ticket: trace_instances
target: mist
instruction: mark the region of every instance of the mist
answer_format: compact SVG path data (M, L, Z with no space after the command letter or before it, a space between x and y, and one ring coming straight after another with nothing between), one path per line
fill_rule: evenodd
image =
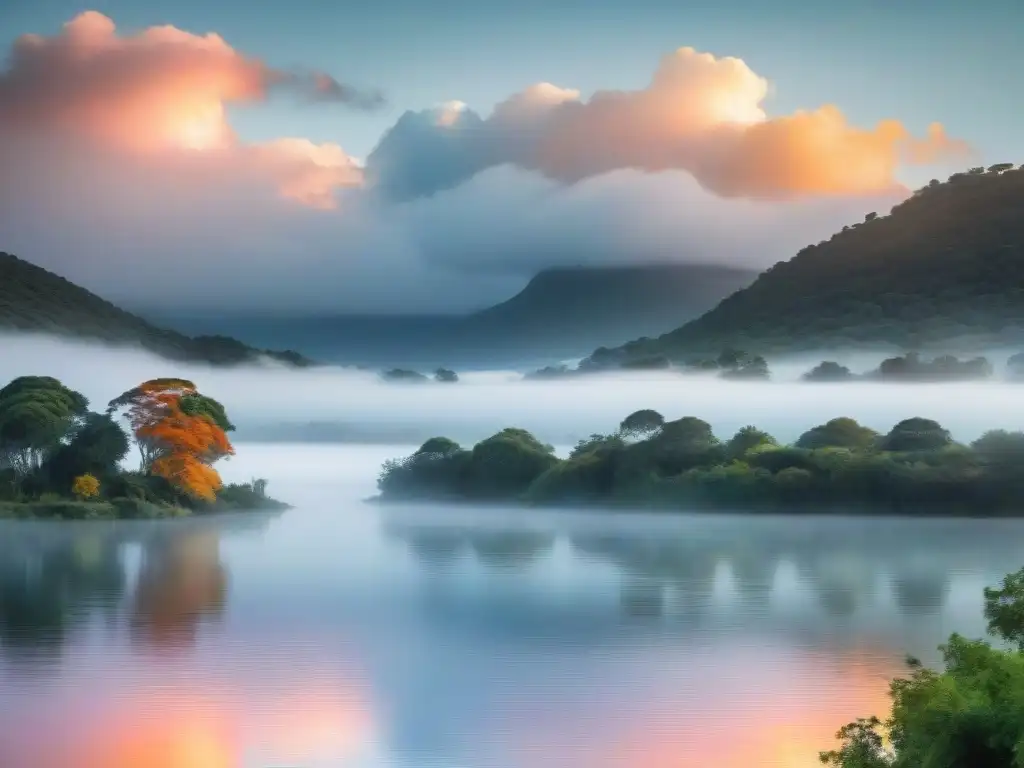
M761 427L783 441L792 441L807 429L837 416L849 416L883 433L901 420L915 415L935 419L952 432L955 439L967 443L991 428L1024 429L1024 408L1021 385L996 380L976 383L908 384L857 382L846 384L808 384L797 381L797 365L780 367L770 382L731 382L712 377L686 377L670 372L635 372L550 381L523 381L516 371L467 372L458 383L395 384L380 381L375 372L336 367L296 370L268 363L236 368L214 368L165 360L132 348L115 348L27 334L0 336L0 382L24 375L52 375L88 397L94 410L102 410L110 399L144 380L168 375L192 379L201 391L223 402L238 429L233 441L332 442L415 444L440 433L468 445L506 426L524 427L545 441L563 448L590 434L612 432L624 416L641 408L654 408L670 419L693 415L708 421L723 439L748 423Z

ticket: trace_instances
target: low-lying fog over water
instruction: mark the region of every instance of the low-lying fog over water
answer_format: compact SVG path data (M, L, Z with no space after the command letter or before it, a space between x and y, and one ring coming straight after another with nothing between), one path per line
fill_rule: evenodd
M786 440L831 417L848 414L879 430L913 414L938 419L964 441L991 427L1024 428L1023 389L1002 383L939 385L748 383L651 374L554 382L521 382L514 373L473 374L456 384L395 385L378 382L373 373L342 370L211 369L156 360L139 353L17 337L0 340L0 380L26 374L53 375L89 396L96 409L130 386L155 376L186 376L224 403L239 428L235 456L217 466L227 482L267 477L271 494L296 506L280 515L246 514L156 522L78 523L0 522L0 765L4 768L283 768L811 768L841 724L886 709L888 683L908 653L935 663L935 647L953 631L982 636L981 589L1024 564L1024 520L932 520L627 513L367 505L382 461L414 451L417 440L397 444L253 443L245 430L283 422L334 421L358 425L381 441L400 432L447 433L468 443L504 426L523 426L562 447L591 432L612 430L632 410L652 406L671 418L694 414L710 421L721 437L752 422Z
M531 768L811 768L841 723L885 709L887 684L908 652L934 663L936 645L952 631L982 635L981 589L1024 561L1024 520L936 520L660 515L427 507L382 508L364 504L380 461L411 446L242 445L223 469L227 481L268 476L272 493L297 505L279 516L254 514L143 523L0 523L0 766L15 768Z
M381 382L377 372L331 367L295 370L272 366L219 369L166 361L130 349L112 349L32 336L0 337L0 381L29 373L55 376L88 396L97 410L122 391L148 378L172 375L193 379L203 392L224 402L239 430L236 439L320 440L324 438L366 443L420 442L439 433L470 444L509 425L529 429L551 444L569 445L595 432L612 432L623 417L640 408L654 408L670 419L690 415L706 419L723 438L752 423L789 442L807 429L836 416L850 416L879 431L887 431L895 422L914 415L937 419L960 441L971 441L988 428L1024 429L1024 385L1000 381L947 384L840 383L803 383L797 380L811 365L807 360L779 364L771 360L772 382L729 382L715 377L662 372L621 373L554 381L523 381L518 372L481 372L465 374L456 384L423 383L407 384ZM846 361L856 370L869 370L883 355Z

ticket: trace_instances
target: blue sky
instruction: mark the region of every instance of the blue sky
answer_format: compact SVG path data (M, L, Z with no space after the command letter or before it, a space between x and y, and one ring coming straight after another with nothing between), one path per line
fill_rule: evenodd
M1021 96L1024 91L1024 4L1016 0L976 0L969 2L912 0L827 3L792 0L732 0L728 2L667 2L663 0L594 0L588 3L527 0L512 3L400 0L298 0L256 3L233 0L92 0L5 0L0 5L0 36L7 40L26 30L52 35L63 22L88 7L112 17L123 32L165 22L193 32L216 31L237 49L280 66L302 65L326 70L347 81L384 90L390 106L373 114L267 105L240 111L232 121L247 139L299 134L317 141L336 141L356 157L366 157L380 136L404 110L422 108L456 98L485 113L500 99L541 79L588 93L601 88L637 88L645 84L660 56L685 44L720 55L736 55L774 84L768 107L772 115L834 102L857 124L869 125L884 117L897 117L917 133L935 119L974 145L982 162L1024 161Z

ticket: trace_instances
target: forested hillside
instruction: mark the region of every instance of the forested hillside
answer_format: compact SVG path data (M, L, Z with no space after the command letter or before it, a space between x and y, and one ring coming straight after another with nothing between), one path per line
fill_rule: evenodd
M765 270L751 285L732 294L703 316L655 339L637 340L601 356L616 360L659 355L679 359L735 347L761 354L803 350L890 345L907 348L924 348L955 342L968 347L1020 342L1024 337L1024 169L1006 163L955 174L945 183L935 180L892 209L888 215L868 214L865 221L848 226L826 241L804 248L795 257Z
M43 332L59 336L102 341L107 343L139 345L152 352L168 358L224 365L251 361L265 355L293 365L306 365L310 362L297 353L258 350L230 337L220 336L189 336L153 325L141 318L123 310L85 289L57 275L10 254L0 252L0 332L20 331Z

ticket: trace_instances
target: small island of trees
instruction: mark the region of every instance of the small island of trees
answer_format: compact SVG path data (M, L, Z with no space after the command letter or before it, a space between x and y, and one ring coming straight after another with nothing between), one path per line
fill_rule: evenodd
M798 511L982 515L1021 515L1024 511L1024 432L990 431L968 445L955 442L949 431L933 420L919 417L905 419L883 435L849 418L837 418L805 431L792 445L783 445L769 434L753 426L744 427L729 439L720 440L706 421L690 416L667 422L657 411L642 410L628 416L613 434L595 434L577 444L565 459L524 429L507 428L466 450L444 436L430 439L410 456L386 462L377 481L382 500L431 500L681 509L756 509Z
M200 393L192 381L174 378L150 379L112 399L103 413L91 412L87 398L50 376L22 376L0 389L0 517L104 518L152 518L235 509L280 509L287 506L266 496L266 481L258 478L249 483L225 485L213 465L235 452L226 434L234 429L221 402ZM134 440L141 465L135 472L121 468ZM117 423L119 413L130 428L130 435Z

